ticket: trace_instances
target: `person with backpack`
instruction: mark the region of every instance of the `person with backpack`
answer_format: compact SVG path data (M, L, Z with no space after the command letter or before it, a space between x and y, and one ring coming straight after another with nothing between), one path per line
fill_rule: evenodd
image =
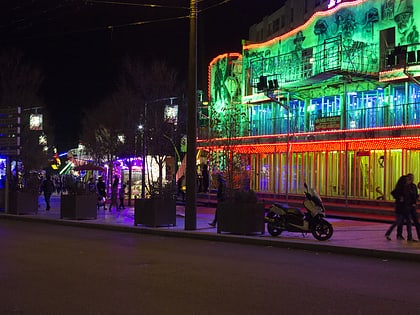
M53 182L52 182L50 174L47 174L45 179L43 181L40 188L40 193L43 193L45 202L46 204L46 211L49 211L50 209L50 202L51 196L55 189Z

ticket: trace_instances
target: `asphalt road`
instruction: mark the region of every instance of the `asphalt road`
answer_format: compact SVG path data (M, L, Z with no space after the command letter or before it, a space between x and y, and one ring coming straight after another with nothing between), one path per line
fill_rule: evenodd
M188 239L165 237L28 222L0 220L0 314L219 314L336 314L420 314L420 264L404 261L390 261L364 257L344 256L326 253Z

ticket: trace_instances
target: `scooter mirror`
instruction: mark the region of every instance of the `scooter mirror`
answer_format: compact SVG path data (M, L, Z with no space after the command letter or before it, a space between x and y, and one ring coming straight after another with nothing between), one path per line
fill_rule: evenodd
M305 181L304 186L306 190L308 190L308 186Z

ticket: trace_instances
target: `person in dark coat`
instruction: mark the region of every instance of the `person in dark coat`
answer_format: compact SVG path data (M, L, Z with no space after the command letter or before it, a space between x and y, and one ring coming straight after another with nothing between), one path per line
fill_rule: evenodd
M217 194L217 198L218 204L221 202L225 201L226 197L226 181L224 178L222 173L220 173L217 175L218 187ZM217 205L216 207L215 216L212 222L209 223L210 226L215 227L217 223L218 214Z
M97 189L98 195L102 198L106 198L106 187L102 176L101 175L98 179L97 185Z
M119 190L119 201L118 212L121 209L125 209L124 204L125 194L126 184L122 184Z
M202 191L204 192L208 192L209 188L209 173L207 164L204 164L202 167L201 176L202 174Z
M395 200L395 209L396 219L385 233L385 237L389 240L391 240L390 235L393 229L397 226L397 240L404 240L404 237L402 235L404 221L407 225L407 238L412 241L411 222L410 215L410 211L408 206L410 201L409 198L409 194L408 190L409 186L407 176L403 174L399 179L394 190L391 193Z
M112 206L115 205L116 210L118 210L118 206L117 201L118 191L119 179L117 175L114 175L114 179L111 188L111 201L109 207L109 211L112 211Z
M408 196L407 201L407 205L409 210L410 218L412 221L416 229L418 239L420 240L420 225L417 212L416 206L419 196L416 184L414 184L414 174L410 173L406 175L407 177L408 190L407 191ZM418 242L412 238L408 238L408 241Z
M178 179L177 184L177 194L178 198L180 195L182 199L182 201L185 201L185 188L184 190L185 184L185 176L183 175Z
M46 211L49 211L50 209L50 202L51 196L55 189L53 182L52 182L50 174L47 174L45 179L43 181L40 188L40 192L43 193L45 202L46 204Z
M102 176L100 176L96 185L98 197L97 208L103 207L104 210L106 210L106 195L107 197L106 190L106 186Z

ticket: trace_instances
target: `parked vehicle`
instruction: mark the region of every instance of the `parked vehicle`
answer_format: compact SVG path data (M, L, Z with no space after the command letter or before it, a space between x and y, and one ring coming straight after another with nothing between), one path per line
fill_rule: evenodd
M268 232L273 236L279 236L283 231L307 233L311 233L317 240L324 241L330 239L333 234L333 226L325 218L325 208L321 198L315 189L309 189L307 184L304 182L305 192L305 199L303 203L304 209L307 211L303 212L298 208L293 208L280 203L273 203L265 217Z

